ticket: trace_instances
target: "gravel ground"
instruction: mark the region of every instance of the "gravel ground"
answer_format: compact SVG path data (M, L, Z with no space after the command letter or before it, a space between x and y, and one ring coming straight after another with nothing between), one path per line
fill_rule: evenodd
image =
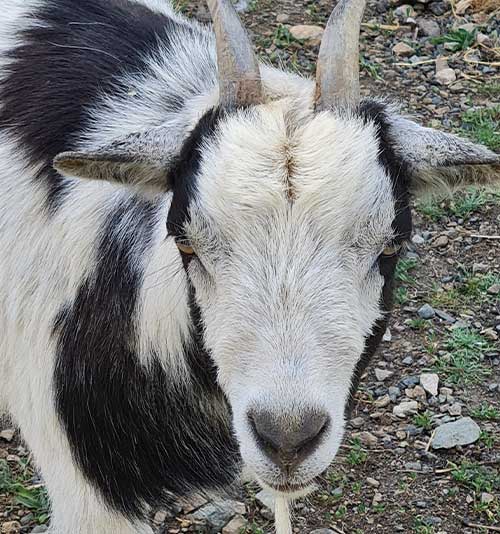
M342 450L316 493L294 505L294 532L324 534L414 533L419 534L468 534L500 531L500 192L468 191L454 199L424 201L415 206L415 237L398 270L397 304L387 336L364 379L357 396L357 403ZM500 83L499 0L485 0L448 2L421 0L402 6L400 1L371 1L362 34L362 93L392 98L426 124L467 135L500 151ZM319 37L331 7L331 1L290 1L256 0L240 3L246 23L263 58L313 75ZM0 532L43 532L49 517L45 490L30 465L29 453L5 421L0 425ZM153 514L160 533L183 532L268 533L273 531L268 498L250 485L236 502L213 503L197 496L170 509ZM182 9L203 20L207 11L196 2L179 2Z

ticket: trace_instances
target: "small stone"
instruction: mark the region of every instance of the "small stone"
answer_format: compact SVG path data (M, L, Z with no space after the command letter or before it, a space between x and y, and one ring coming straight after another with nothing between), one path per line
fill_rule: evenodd
M423 18L417 18L416 20L418 28L421 30L422 35L430 37L436 37L440 36L441 32L440 26L435 20Z
M474 23L470 22L457 26L458 31L459 30L463 30L467 32L468 33L472 33L476 31L476 26Z
M385 395L374 401L374 406L377 408L382 408L386 407L391 403L391 399L389 395L385 394L387 395Z
M295 25L290 28L290 33L295 39L300 40L306 41L312 45L320 45L324 30L322 27L313 25Z
M420 318L428 320L433 318L435 315L435 311L429 304L425 304L419 308L418 312L417 312Z
M480 263L473 263L473 268L472 266L473 274L482 273L487 273L489 270L489 266L488 264Z
M492 328L488 328L481 331L481 334L488 339L492 341L497 341L499 338L499 336L496 331Z
M417 245L421 245L425 243L426 242L424 238L421 235L417 234L412 237L412 242Z
M411 5L405 4L403 4L399 6L394 10L394 15L400 19L404 20L408 18L408 17L413 18L417 15L414 9Z
M352 419L351 419L350 423L352 427L356 428L360 428L364 425L365 421L362 417L357 417Z
M8 442L11 442L15 434L15 429L11 428L7 429L6 429L0 432L0 439L2 439Z
M402 361L403 364L407 366L409 366L413 364L414 362L414 360L412 356L406 356Z
M384 334L382 339L384 342L388 342L392 341L392 336L391 332L389 328L387 328Z
M500 384L496 383L492 383L488 385L488 389L491 393L492 392L500 391Z
M343 494L343 488L341 487L337 487L331 491L331 495L336 498L340 498Z
M370 448L375 446L378 444L378 440L376 436L375 436L371 433L367 431L364 432L355 433L351 434L353 439L359 439L360 443L365 446Z
M243 530L247 523L246 519L240 515L236 515L222 530L222 534L239 534Z
M17 521L9 521L4 523L3 523L1 527L1 534L16 534L20 532L21 528L21 524Z
M288 22L289 18L290 18L288 14L284 13L282 13L277 15L276 20L279 23L283 24L287 22Z
M389 378L390 377L394 374L392 371L384 370L386 369L375 368L374 372L376 377L377 381L382 382Z
M480 32L478 32L476 36L476 40L479 45L484 46L491 47L493 43L492 42L491 38L487 35Z
M448 407L448 413L452 416L460 416L462 413L462 407L460 403L454 403Z
M420 376L420 383L423 388L429 393L433 396L438 396L439 377L436 373L422 373Z
M310 534L335 534L333 530L325 528L320 528L322 529L317 529L311 532Z
M431 444L433 449L449 449L461 445L468 445L474 443L479 439L481 431L479 426L469 417L465 417L453 422L445 423L437 428Z
M160 525L162 525L166 520L168 516L167 512L163 511L158 511L154 516L153 520L155 524Z
M405 469L413 471L422 471L422 463L419 461L415 461L417 462L409 462L405 463Z
M441 235L432 243L432 247L435 248L443 248L447 246L449 244L449 240L447 236L443 235ZM443 71L437 71L436 76L441 72ZM453 70L451 69L444 69L447 70ZM454 75L454 70L453 73Z
M401 395L401 391L398 387L394 386L392 386L388 388L388 393L390 398L392 402L395 402Z
M435 309L435 312L438 317L443 320L447 322L452 324L456 322L456 319L452 316L446 312L441 310Z
M408 397L422 402L425 402L427 399L425 390L421 387L421 386L417 385L412 389L407 389L405 392Z
M30 534L40 534L48 532L48 527L44 525L40 525L34 527Z
M500 293L500 284L494 284L487 289L487 293L491 295L499 295Z
M489 493L485 492L484 491L481 495L481 503L484 504L488 504L492 503L495 499L495 496Z
M437 1L430 3L430 11L435 15L439 16L443 15L447 12L448 8L445 2Z
M366 479L367 484L368 484L373 487L378 487L380 486L380 482L374 478L368 477Z
M210 502L200 508L188 516L188 519L197 522L206 523L209 527L211 532L220 532L223 527L235 516L235 501L214 501L214 502Z
M398 56L408 57L412 56L415 52L415 51L412 47L405 43L401 42L395 45L392 49L393 53Z
M272 511L274 511L275 501L274 495L266 490L263 490L258 493L257 493L255 497L258 503L263 506L271 510Z
M417 401L410 401L408 402L402 402L398 405L393 408L393 414L398 417L403 418L409 415L417 413L419 405Z

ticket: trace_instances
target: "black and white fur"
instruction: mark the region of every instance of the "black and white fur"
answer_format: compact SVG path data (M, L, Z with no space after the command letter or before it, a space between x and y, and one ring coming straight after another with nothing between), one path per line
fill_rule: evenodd
M498 157L484 148L414 124L383 103L367 100L354 112L313 112L314 82L262 65L266 103L243 109L219 110L215 45L211 30L179 16L164 0L8 0L0 24L0 407L17 422L44 476L52 500L52 534L106 534L151 533L145 518L150 508L174 493L225 488L235 482L243 465L265 486L306 486L329 465L340 445L350 398L385 329L397 257L381 253L410 238L409 192L440 185L499 182ZM256 407L293 421L313 408L328 413L331 423L320 445L288 481L261 451L248 423L248 412ZM72 165L53 165L54 158L64 151L79 152ZM181 254L175 240L192 244L196 255Z

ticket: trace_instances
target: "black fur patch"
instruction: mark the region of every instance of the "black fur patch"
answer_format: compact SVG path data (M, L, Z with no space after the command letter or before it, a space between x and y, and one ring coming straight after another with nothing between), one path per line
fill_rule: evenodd
M94 271L83 281L74 302L61 310L54 323L54 334L58 336L57 360L54 378L57 410L68 436L75 459L87 479L100 490L108 503L115 509L131 517L143 517L145 503L153 506L168 500L168 492L182 494L191 489L215 488L229 484L234 480L236 466L239 461L236 442L230 427L231 415L224 397L216 383L212 367L203 367L208 358L198 336L194 334L194 342L185 352L191 370L192 382L187 386L178 384L163 368L157 355L152 354L152 365L147 369L138 363L136 326L138 298L143 281L142 257L149 250L153 228L158 223L155 204L139 198L133 198L118 207L109 217L96 251L97 264Z
M367 121L373 122L378 127L379 161L391 178L394 198L396 215L392 224L396 237L396 243L402 243L410 239L412 228L412 220L410 202L410 172L406 165L396 154L393 147L394 143L391 137L390 126L386 116L386 107L381 103L370 100L364 100L360 107L360 114ZM359 385L360 379L381 342L387 327L393 304L393 295L395 271L398 261L398 256L390 257L381 256L378 261L380 272L384 278L380 307L385 316L377 322L371 336L367 339L364 352L357 364L351 388L350 400L346 410L349 415L353 407L355 393Z
M58 153L74 149L76 140L88 124L88 112L103 93L114 93L127 90L118 80L119 75L143 71L146 66L145 56L158 47L160 41L166 46L178 23L139 4L125 0L45 0L42 6L36 9L30 18L37 21L36 25L19 33L18 39L22 44L7 54L12 61L6 69L7 74L0 86L0 129L6 129L20 142L27 153L30 164L43 166L36 180L43 180L47 187L47 208L53 212L63 199L68 181L52 170L52 161ZM172 102L172 106L180 106L183 102Z

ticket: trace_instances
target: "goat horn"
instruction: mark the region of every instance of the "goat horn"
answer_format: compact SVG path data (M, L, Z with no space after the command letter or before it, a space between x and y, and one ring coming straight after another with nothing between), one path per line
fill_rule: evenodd
M359 71L359 43L361 23L367 0L339 0L328 21L321 44L317 66L316 85L316 110L321 111L331 109L336 106L347 107L355 107L360 102Z
M233 5L231 0L206 0L212 17L216 38L218 69L219 73L220 103L223 107L230 107L255 104L262 102L263 93L259 65L253 50L251 41Z

